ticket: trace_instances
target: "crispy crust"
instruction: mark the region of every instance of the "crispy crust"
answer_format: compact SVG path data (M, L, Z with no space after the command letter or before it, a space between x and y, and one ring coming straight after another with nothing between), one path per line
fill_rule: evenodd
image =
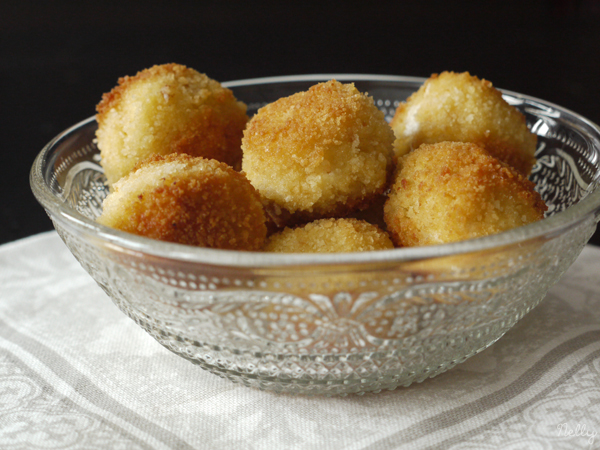
M318 218L343 215L353 210L367 206L370 200L385 190L389 173L392 167L392 150L393 134L383 115L376 107L370 97L361 93L351 84L344 84L332 80L313 86L307 91L283 98L260 109L247 125L242 142L243 156L242 167L249 179L259 191L276 216L287 224L304 222Z
M468 73L443 72L439 75L433 74L420 89L399 105L391 124L396 137L394 144L396 159L425 143L429 144L444 141L470 142L475 143L489 151L493 155L528 176L535 162L534 155L538 137L529 131L524 117L519 111L504 100L500 91L494 88L491 82L472 76Z
M266 236L265 218L258 194L244 176L227 165L218 161L184 155L171 154L166 156L155 155L139 164L131 173L116 183L113 190L106 199L103 206L103 214L98 218L98 222L124 231L160 240L214 248L240 250L260 250L264 244Z
M321 219L296 228L287 228L269 237L264 251L284 253L321 253L344 252L367 251L389 249L395 247L387 233L376 226L365 221L354 219Z
M237 169L241 166L241 141L243 130L248 120L245 104L237 101L230 90L222 87L218 82L194 70L178 64L166 64L149 68L132 77L128 76L120 78L117 86L103 96L97 107L97 117L98 125L97 140L109 186L133 169L136 163L154 154L184 153L222 161Z
M511 167L495 158L482 148L474 144L450 142L443 142L435 144L425 144L400 159L398 173L384 208L384 216L388 230L396 246L415 246L448 243L497 233L542 219L547 208L540 196L534 189L535 185Z

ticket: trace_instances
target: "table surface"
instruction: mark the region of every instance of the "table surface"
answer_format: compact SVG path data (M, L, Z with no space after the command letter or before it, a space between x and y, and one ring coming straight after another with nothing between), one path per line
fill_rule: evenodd
M185 64L220 81L268 76L315 73L365 73L422 76L445 70L466 71L492 81L496 86L551 101L600 123L600 90L597 83L600 70L600 0L553 0L464 2L439 0L362 2L342 7L336 2L194 2L183 0L108 2L22 0L5 4L0 19L0 193L0 244L51 229L51 223L33 197L28 184L28 172L37 152L56 134L93 114L102 94L110 90L121 76L130 75L155 64L174 62ZM591 242L600 243L599 234Z
M328 398L280 395L248 388L217 377L166 350L123 314L79 265L54 231L0 245L0 448L123 449L404 449L434 448L441 449L600 449L600 278L600 248L588 245L575 263L540 304L494 345L445 373L420 384L381 393Z

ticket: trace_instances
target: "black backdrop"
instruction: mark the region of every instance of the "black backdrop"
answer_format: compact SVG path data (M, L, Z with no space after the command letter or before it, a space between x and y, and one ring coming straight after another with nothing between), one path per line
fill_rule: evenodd
M50 229L50 221L32 196L28 182L28 171L38 150L60 131L93 114L103 92L110 90L120 76L133 74L157 63L175 62L188 65L220 81L267 76L313 73L367 73L424 76L445 70L466 71L492 81L495 86L542 98L570 109L600 124L600 0L521 0L451 1L447 0L335 2L285 1L253 2L162 0L132 1L2 1L0 17L0 244ZM592 241L600 245L599 232Z

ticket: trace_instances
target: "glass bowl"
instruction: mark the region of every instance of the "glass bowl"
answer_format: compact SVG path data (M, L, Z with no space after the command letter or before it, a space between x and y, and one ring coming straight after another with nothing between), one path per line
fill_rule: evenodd
M288 393L339 395L379 391L408 385L442 373L494 343L539 302L579 254L595 230L600 210L600 128L582 117L560 107L528 96L502 91L506 100L524 113L531 130L539 136L537 161L531 177L549 207L546 220L488 237L451 244L360 253L322 254L276 254L208 249L156 241L107 228L95 222L107 192L94 139L96 123L92 117L61 133L40 152L31 169L31 187L69 249L120 309L169 350L215 374L252 387ZM397 105L420 86L425 79L397 76L331 74L266 78L225 83L239 99L247 103L250 115L263 105L329 79L355 83L358 89L371 95L390 120Z

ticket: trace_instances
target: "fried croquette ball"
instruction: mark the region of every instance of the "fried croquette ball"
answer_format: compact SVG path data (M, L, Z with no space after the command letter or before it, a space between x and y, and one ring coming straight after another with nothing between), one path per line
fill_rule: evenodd
M366 207L372 198L384 191L391 171L394 135L380 110L375 106L372 98L358 91L353 84L345 84L332 80L312 86L309 90L278 100L260 109L247 125L242 142L243 155L242 168L250 181L260 192L273 214L283 217L290 216L288 224L345 214L350 211Z
M528 177L535 162L535 151L538 137L528 129L525 118L519 111L504 100L500 91L493 87L491 82L472 76L467 72L463 73L444 72L439 75L433 74L420 89L399 105L391 122L396 138L394 145L396 158L400 157L424 143L428 144L445 141L472 142L484 148L492 155L510 165Z
M286 253L318 253L353 252L390 249L395 247L387 233L376 226L365 221L354 219L329 219L318 220L295 228L287 228L269 237L264 251Z
M205 75L184 66L176 64L165 64L144 70L132 77L120 78L117 86L103 96L97 107L97 143L101 153L101 161L109 186L133 169L138 162L154 154L184 153L222 161L239 170L241 163L241 141L243 130L247 122L246 105L236 100L233 93Z
M542 219L547 208L540 196L534 189L534 184L511 167L490 155L487 151L477 145L468 143L444 142L430 145L424 144L400 159L398 172L384 209L384 215L388 230L396 246L418 246L447 243L485 236L497 233Z
M258 250L263 247L266 237L265 215L257 192L243 175L224 163L184 154L171 154L166 156L155 155L142 162L129 174L114 184L114 190L105 198L102 215L96 220L101 224L146 237L189 245L236 250Z

